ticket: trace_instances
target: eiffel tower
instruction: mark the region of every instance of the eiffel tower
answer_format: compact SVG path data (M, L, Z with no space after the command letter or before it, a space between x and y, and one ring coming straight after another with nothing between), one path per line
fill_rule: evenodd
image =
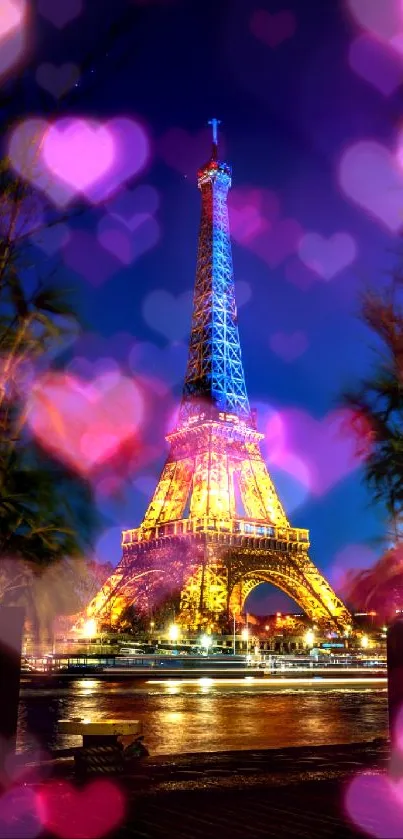
M188 360L179 415L175 430L167 436L169 453L153 496L140 527L122 533L123 557L117 568L87 608L86 617L111 626L118 624L123 609L131 603L149 616L167 595L181 591L180 611L176 621L188 630L218 631L231 617L239 614L249 593L262 582L269 582L292 597L313 623L344 632L351 624L351 615L308 556L309 532L290 525L261 454L260 443L264 436L257 431L255 417L248 403L238 330L227 201L228 191L231 185L231 167L218 160L217 119L211 122L213 133L212 153L208 162L197 173L202 202L192 323Z

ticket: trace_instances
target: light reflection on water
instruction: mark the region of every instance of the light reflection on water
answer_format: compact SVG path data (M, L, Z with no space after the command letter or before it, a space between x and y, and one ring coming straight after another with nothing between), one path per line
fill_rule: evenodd
M81 738L61 736L57 730L57 720L72 717L84 717L96 720L107 718L140 719L144 724L145 741L152 754L268 748L349 742L387 736L386 688L378 684L334 684L276 685L267 680L216 680L203 678L195 681L170 680L155 682L106 682L95 679L78 679L58 687L44 688L22 687L20 702L18 747L26 749L38 739L49 748L78 745Z

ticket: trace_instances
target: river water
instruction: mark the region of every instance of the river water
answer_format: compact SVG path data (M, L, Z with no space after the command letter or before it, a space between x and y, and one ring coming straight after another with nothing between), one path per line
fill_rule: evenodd
M140 719L143 723L146 744L151 754L159 754L287 747L351 742L387 736L387 699L385 683L328 683L321 681L304 684L296 682L278 683L269 679L191 680L149 682L136 680L120 682L78 678L73 682L43 687L32 686L29 682L22 685L20 700L18 748L25 749L41 745L50 748L79 745L82 739L58 734L57 720L78 717L94 720L109 719Z

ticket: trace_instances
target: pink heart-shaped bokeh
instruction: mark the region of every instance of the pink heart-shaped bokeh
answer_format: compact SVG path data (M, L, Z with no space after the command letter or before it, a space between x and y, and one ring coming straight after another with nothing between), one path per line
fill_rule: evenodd
M83 197L95 204L110 199L126 181L143 171L149 159L150 147L145 129L137 122L124 118L116 118L103 125L92 120L65 118L52 124L40 119L28 119L16 126L10 136L7 150L14 170L32 184L46 193L53 203L61 207L65 206L77 197Z
M379 0L347 0L347 6L355 21L361 27L399 52L403 52L403 43L402 39L403 31L403 14L401 0L387 0L387 2L379 2Z
M354 261L357 253L355 243L352 237L346 233L336 233L327 239L319 234L314 232L304 234L299 243L298 250L298 254L301 261L308 267L324 279L329 280L339 273Z
M116 154L113 135L106 126L81 120L73 120L66 118L52 126L46 131L42 146L42 156L47 168L58 180L63 182L76 193L89 194L96 183L108 172L115 160Z
M150 140L143 124L136 120L122 117L109 121L106 125L113 137L115 149L115 157L113 166L106 173L104 177L95 184L93 190L87 195L94 204L111 199L129 179L139 176L146 168L149 162L151 154Z
M250 22L250 28L253 35L258 39L270 47L275 48L293 36L296 30L296 20L295 16L291 11L285 10L273 14L264 9L258 9L253 12Z
M273 433L270 420L266 429L266 445L268 449L270 462L278 466L304 484L307 476L306 467L309 475L309 488L312 494L318 496L324 495L334 486L357 469L363 461L364 457L357 449L357 443L353 428L356 415L347 410L334 411L319 420L299 409L291 409L281 412L282 423L285 430L285 437L281 445L277 442L272 453L270 450ZM294 472L292 457L304 464L304 469ZM278 442L278 432L275 430L275 438Z
M78 789L65 781L53 781L43 787L37 794L37 800L43 826L50 832L61 839L97 839L105 835L122 824L125 814L126 806L125 797L121 789L112 781L105 779L93 780L84 788Z
M27 17L27 5L26 0L2 0L1 4L0 23L0 76L8 71L17 61L23 53L25 45Z
M273 351L283 360L287 362L292 362L302 355L308 347L309 343L306 334L300 330L292 333L278 332L273 334L270 339L270 345Z
M386 148L374 141L362 141L348 148L341 158L339 170L339 183L344 194L367 213L393 233L397 233L403 225L403 171L399 165L396 157Z
M240 244L249 249L272 267L276 267L297 250L298 244L303 232L298 222L293 219L280 218L281 209L279 200L275 193L268 190L264 190L244 188L232 191L229 197L229 212L232 237Z
M349 65L358 75L377 89L385 96L390 96L403 82L403 65L397 54L391 51L386 45L370 35L364 33L356 38L351 44L349 50Z
M268 233L272 228L275 221L280 217L280 203L275 193L267 190L239 188L231 191L228 200L231 235L234 240L240 244L247 246L262 234Z
M386 774L373 773L356 775L349 785L345 798L345 808L351 821L368 835L380 839L401 839L402 835L403 815L403 782L393 782Z
M143 419L144 403L141 391L132 379L119 375L106 373L89 382L84 381L65 373L47 373L36 380L27 399L28 423L33 433L43 446L61 460L70 464L76 471L86 475L116 455L127 442L137 437Z
M1 4L0 25L0 42L8 38L14 31L22 26L26 12L26 7L25 0L2 0Z

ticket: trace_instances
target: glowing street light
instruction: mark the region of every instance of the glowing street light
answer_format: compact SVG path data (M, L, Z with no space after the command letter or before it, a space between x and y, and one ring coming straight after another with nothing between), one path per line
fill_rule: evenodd
M313 630L308 630L305 635L304 638L306 645L311 648L314 646L315 638L315 636Z
M369 644L369 639L367 635L363 635L361 639L361 645L364 649L368 648Z
M206 649L207 652L212 643L212 639L210 635L204 634L205 635L201 636L200 643L201 647Z
M178 625L174 624L172 624L169 628L169 639L174 642L178 640L179 636L179 629Z
M249 631L247 627L245 627L242 631L241 636L242 640L246 642L246 653L248 657L249 651Z
M82 630L84 638L90 638L94 637L97 633L97 623L95 619L91 618L84 623Z

